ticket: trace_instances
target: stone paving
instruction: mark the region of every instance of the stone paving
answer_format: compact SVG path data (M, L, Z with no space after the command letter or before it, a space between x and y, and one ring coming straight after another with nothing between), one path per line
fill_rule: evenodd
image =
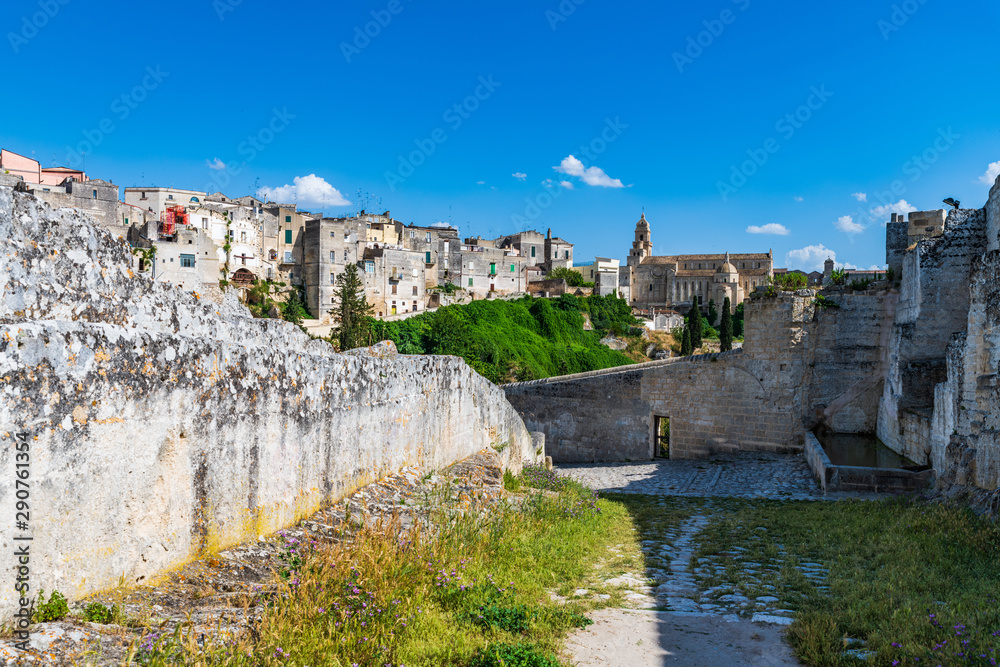
M717 497L762 498L790 500L819 499L825 497L818 483L809 469L804 457L763 453L740 453L718 456L709 460L666 460L624 463L575 464L558 465L555 469L561 474L567 475L595 490L627 493L692 497Z

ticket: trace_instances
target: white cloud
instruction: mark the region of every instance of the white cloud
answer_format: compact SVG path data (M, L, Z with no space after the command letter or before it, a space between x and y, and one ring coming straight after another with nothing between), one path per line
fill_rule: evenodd
M484 185L487 183L484 181L477 181L477 184L480 185Z
M276 188L265 187L261 189L261 195L272 201L283 203L296 203L302 206L326 207L331 206L346 206L352 204L339 191L321 177L312 174L301 177L295 177L292 185L286 185Z
M786 263L789 269L798 269L806 271L822 271L827 257L836 260L836 253L830 249L821 244L817 244L798 249L791 250L786 255Z
M521 181L525 181L527 177L527 174L520 172L516 172L511 175L516 179Z
M782 225L777 223L770 223L760 226L756 226L752 225L747 227L746 232L752 234L783 235L781 236L789 235L790 231Z
M862 233L866 227L854 221L853 217L849 215L839 217L833 224L840 231L851 236Z
M560 181L559 184L562 187L569 190L573 190L574 186L571 182L567 181Z
M851 195L859 202L867 202L867 193L858 192Z
M903 215L918 210L913 206L903 199L894 204L890 204L876 207L871 210L871 214L876 218L884 218L888 217L890 213L895 213Z
M988 186L992 186L1000 175L1000 160L989 164L986 171L978 180L982 183Z
M227 165L217 157L212 160L206 160L206 164L209 169L216 170L226 170Z
M570 154L569 156L563 159L559 166L553 168L555 171L580 178L585 184L598 187L622 188L626 187L620 179L613 179L606 174L603 170L595 166L585 168L582 162Z
M885 265L878 265L874 264L867 267L861 267L852 263L848 262L840 265L836 268L844 268L850 270L858 270L879 271L883 271L886 269Z
M794 199L797 202L803 202L804 200L804 198L800 196L795 196Z
M454 228L450 223L444 222L435 222L430 225L430 227L437 228Z

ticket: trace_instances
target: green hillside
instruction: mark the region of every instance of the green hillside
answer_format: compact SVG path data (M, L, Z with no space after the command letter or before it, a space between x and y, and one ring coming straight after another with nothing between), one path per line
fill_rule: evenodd
M460 356L481 375L496 383L529 380L619 366L634 363L625 355L600 344L600 339L609 333L634 336L640 333L627 302L615 297L578 297L564 295L558 299L536 299L528 296L515 301L477 301L467 305L446 307L402 321L379 323L381 338L393 340L402 354L443 354ZM584 313L588 314L594 330L584 331Z

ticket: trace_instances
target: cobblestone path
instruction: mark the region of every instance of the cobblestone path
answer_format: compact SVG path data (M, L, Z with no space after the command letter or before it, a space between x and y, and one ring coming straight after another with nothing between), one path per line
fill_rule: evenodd
M802 456L786 456L763 453L742 453L722 456L709 460L669 460L623 463L575 464L560 465L555 468L561 474L567 475L595 490L627 493L692 497L726 497L795 500L824 498L822 491Z

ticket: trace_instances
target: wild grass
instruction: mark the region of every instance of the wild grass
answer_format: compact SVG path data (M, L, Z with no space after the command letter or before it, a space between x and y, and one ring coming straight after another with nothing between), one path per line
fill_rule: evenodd
M702 587L726 584L749 598L764 594L779 598L782 607L797 612L787 637L804 664L820 667L862 664L887 665L995 665L1000 662L1000 526L978 516L966 508L925 502L913 496L881 501L803 502L671 499L672 511L697 511L710 517L708 526L697 535L692 568L706 559L721 566L721 574L700 576ZM642 539L662 539L664 521L653 502L641 496L615 496L632 514Z
M284 665L387 665L411 667L457 665L525 667L554 665L562 637L570 630L587 622L581 614L595 603L589 601L558 606L550 600L549 591L584 581L608 546L632 539L633 527L623 506L602 501L581 486L567 482L556 492L529 492L521 502L508 504L484 514L437 514L430 529L401 533L396 525L371 526L346 536L337 544L287 542L283 569L274 576L275 588L263 601L267 607L251 633L200 647L190 631L149 638L132 650L141 664L273 666ZM535 482L521 478L518 484L528 486Z

